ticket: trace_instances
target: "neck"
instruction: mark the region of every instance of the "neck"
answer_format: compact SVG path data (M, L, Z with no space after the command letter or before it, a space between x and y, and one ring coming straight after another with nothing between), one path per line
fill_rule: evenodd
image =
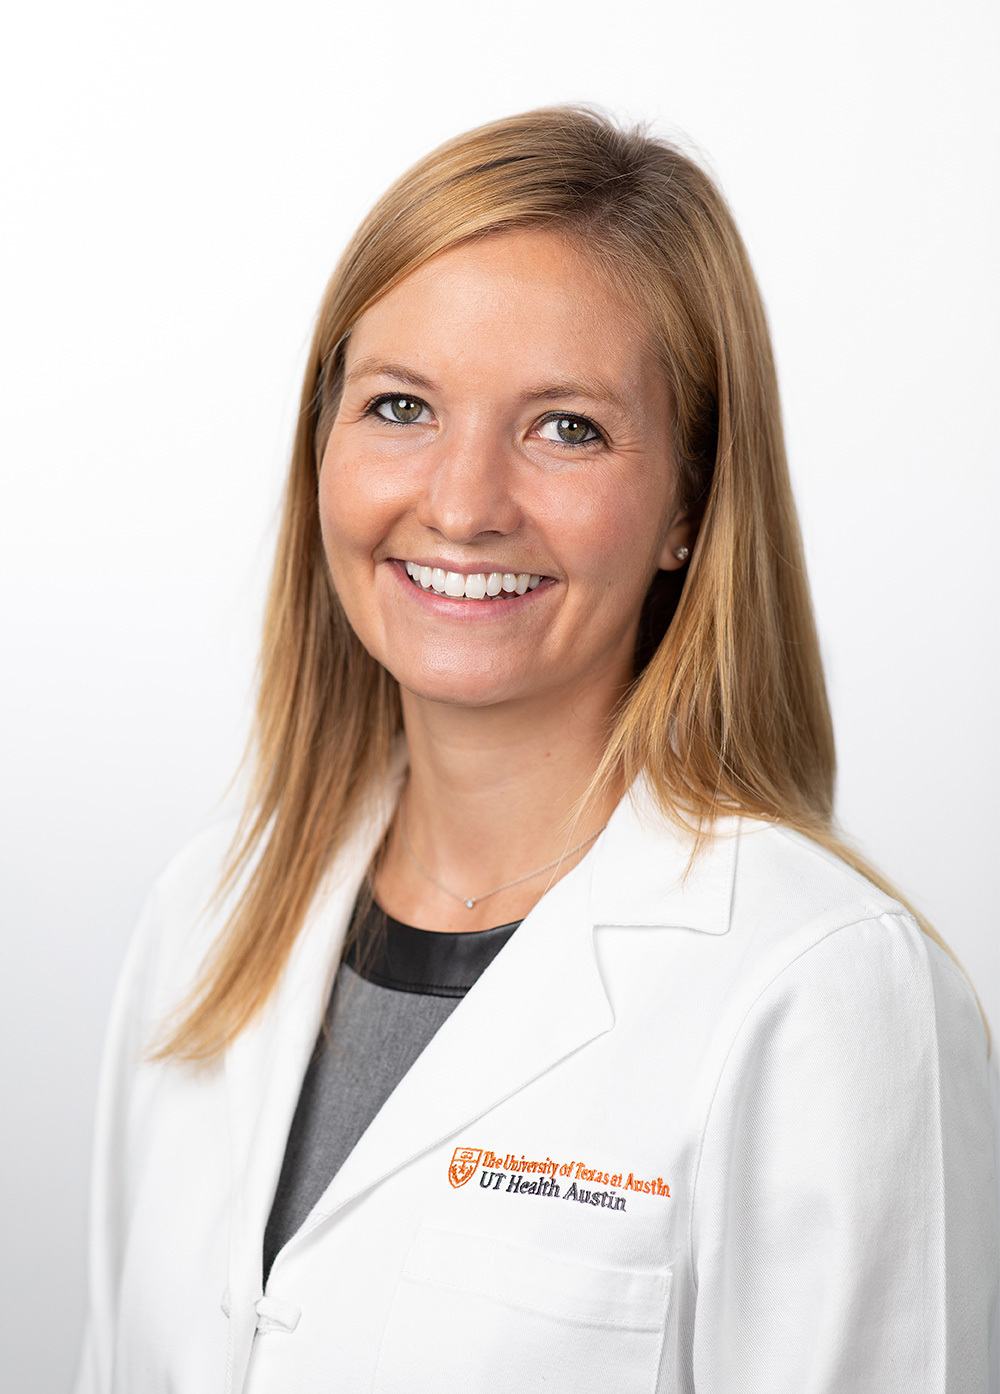
M577 818L577 806L599 766L608 735L614 702L606 693L575 693L573 703L548 703L540 710L526 710L523 704L477 709L426 702L404 691L402 699L410 768L403 799L408 839L417 858L435 879L461 896L477 897L555 860L602 827L622 792L610 789L596 806ZM398 918L428 928L477 929L523 917L551 883L583 857L591 843L550 872L488 897L471 911L416 870L400 841L398 824L393 830L376 886L384 907Z

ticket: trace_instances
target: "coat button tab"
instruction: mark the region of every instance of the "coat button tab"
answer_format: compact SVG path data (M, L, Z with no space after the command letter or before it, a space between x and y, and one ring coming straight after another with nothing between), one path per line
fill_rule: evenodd
M292 1332L300 1319L301 1309L296 1305L264 1294L254 1305L257 1316L257 1330L261 1332L276 1331Z

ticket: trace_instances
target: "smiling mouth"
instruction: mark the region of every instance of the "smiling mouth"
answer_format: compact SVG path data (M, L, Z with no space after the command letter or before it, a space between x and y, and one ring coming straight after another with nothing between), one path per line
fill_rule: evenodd
M505 596L521 595L539 586L542 576L530 573L504 573L500 572L465 574L445 570L439 567L422 566L407 560L405 569L412 582L420 588L453 598L488 601Z

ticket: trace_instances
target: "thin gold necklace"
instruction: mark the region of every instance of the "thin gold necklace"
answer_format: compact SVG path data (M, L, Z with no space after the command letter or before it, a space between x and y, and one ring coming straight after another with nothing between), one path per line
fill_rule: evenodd
M478 903L504 890L520 884L556 867L561 862L586 846L602 833L606 824L551 862L526 875L507 882L489 891L476 896L465 896L444 885L425 868L416 857L407 838L403 806L400 803L400 833L404 848L417 870L443 892L455 899L461 901L470 911Z

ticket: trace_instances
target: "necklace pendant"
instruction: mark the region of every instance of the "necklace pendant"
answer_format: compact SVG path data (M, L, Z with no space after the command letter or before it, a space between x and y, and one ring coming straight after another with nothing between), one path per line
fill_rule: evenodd
M399 830L403 846L412 863L419 872L446 894L460 900L471 911L480 900L491 897L499 892L524 883L558 866L564 858L574 855L596 839L604 830L604 826L564 853L558 858L533 872L505 883L478 897L465 898L436 879L417 859L407 839L404 808L401 802L399 809Z

